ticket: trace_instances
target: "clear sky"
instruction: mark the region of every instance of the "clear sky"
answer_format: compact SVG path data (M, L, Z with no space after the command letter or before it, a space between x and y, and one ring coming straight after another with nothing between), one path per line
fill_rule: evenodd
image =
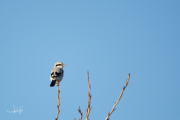
M180 69L180 0L0 0L0 70L1 82L0 93L1 97L0 102L0 120L46 120L55 119L57 112L57 87L50 88L50 72L55 62L62 62L67 65L64 68L64 77L60 85L60 109L59 120L78 120L80 115L77 110L80 105L83 115L83 119L85 119L85 114L88 98L87 94L88 88L86 74L87 70L89 70L92 97L91 104L92 108L89 118L91 120L104 120L118 98L124 85L129 73L131 73L131 77L128 85L124 92L121 100L116 107L114 113L110 116L110 120L180 120L180 81L179 77ZM7 110L13 111L13 105L18 107L23 106L23 111L21 114L17 113L8 113Z

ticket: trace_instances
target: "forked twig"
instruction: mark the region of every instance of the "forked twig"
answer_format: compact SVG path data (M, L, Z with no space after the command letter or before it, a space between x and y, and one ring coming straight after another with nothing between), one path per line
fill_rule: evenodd
M109 120L109 118L112 113L115 109L115 107L120 100L125 89L127 87L130 76L130 72L128 75L128 79L126 81L125 86L124 86L118 99L114 105L111 111L112 112L109 112L105 120Z
M78 111L80 114L80 119L78 120L82 120L82 113L80 107L79 107Z
M89 78L89 72L87 70L87 74L88 88L89 88L88 93L88 100L86 112L86 120L90 120L88 119L90 111L92 108L90 108L90 104L91 98L90 91Z
M60 90L59 89L59 83L58 82L56 83L57 87L58 94L57 97L58 101L57 110L57 115L55 119L56 120L58 120L59 112L60 112L59 107L60 104L59 101L60 98L59 97Z

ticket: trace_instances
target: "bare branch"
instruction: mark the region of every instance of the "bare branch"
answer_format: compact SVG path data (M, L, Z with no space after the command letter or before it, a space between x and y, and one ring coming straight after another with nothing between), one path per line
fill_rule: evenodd
M86 120L90 120L88 119L90 111L92 108L90 108L90 104L91 98L90 91L89 78L89 72L87 70L87 78L89 90L88 93L88 100L86 112Z
M78 120L82 120L82 113L80 107L79 107L78 111L80 114L80 119Z
M58 94L57 97L58 101L57 110L57 115L55 119L56 120L58 120L59 112L60 114L59 105L60 105L59 100L60 100L59 95L60 92L59 87L59 83L58 82L56 83L57 87Z
M109 112L105 120L109 120L109 118L112 113L115 109L115 107L120 100L125 89L127 87L130 76L130 72L128 75L128 79L126 81L125 86L124 86L118 99L114 105L111 111L112 112Z

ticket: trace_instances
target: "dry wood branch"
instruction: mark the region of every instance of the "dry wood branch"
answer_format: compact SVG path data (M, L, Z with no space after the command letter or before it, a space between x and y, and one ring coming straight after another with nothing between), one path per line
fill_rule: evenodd
M120 100L125 89L127 87L130 76L130 72L128 75L128 79L126 81L125 86L124 86L118 99L114 105L111 111L112 112L109 112L105 120L109 120L109 118L112 113L115 109L115 107Z
M82 113L80 107L79 107L78 111L80 114L80 119L78 120L82 120Z
M90 108L90 104L91 98L90 91L89 78L89 72L87 70L87 78L89 91L88 92L88 100L86 112L86 120L90 120L88 119L90 111L92 108Z
M59 102L60 98L59 97L60 90L59 89L59 83L58 82L56 83L57 87L58 94L57 97L58 101L57 110L57 115L55 119L56 120L58 120L59 112L60 112L59 107L60 103Z

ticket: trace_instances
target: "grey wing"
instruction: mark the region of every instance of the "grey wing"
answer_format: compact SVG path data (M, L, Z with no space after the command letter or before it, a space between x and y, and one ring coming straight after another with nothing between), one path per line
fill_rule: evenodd
M62 68L55 68L55 73L57 77L63 76L63 72L64 72Z
M55 80L62 78L63 76L64 70L62 68L58 68L56 67L52 69L50 79L52 80L50 81Z

